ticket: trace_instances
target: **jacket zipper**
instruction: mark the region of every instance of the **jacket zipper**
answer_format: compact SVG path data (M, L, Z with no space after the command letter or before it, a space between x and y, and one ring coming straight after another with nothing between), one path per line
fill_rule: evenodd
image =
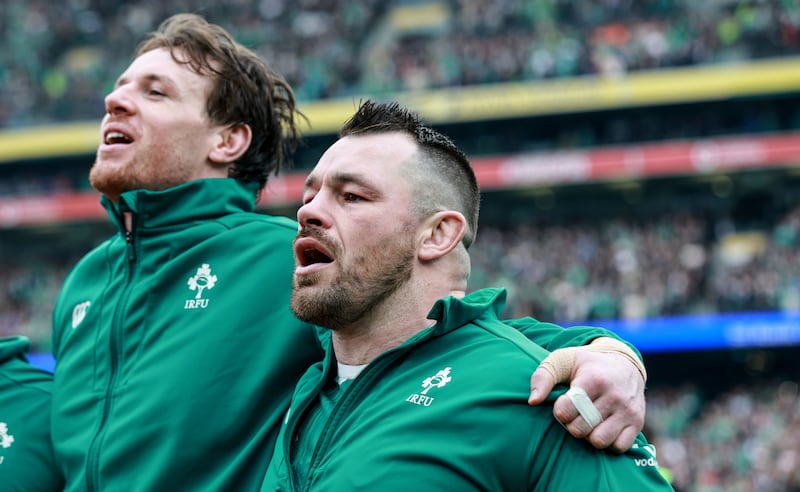
M134 235L131 227L125 231L127 266L127 282L119 303L117 305L109 337L109 377L104 400L103 411L98 429L90 445L87 453L86 476L87 492L100 491L100 453L102 448L118 377L118 367L121 356L121 345L120 341L124 314L124 307L127 303L130 293L136 258Z
M288 478L290 491L296 491L298 484L296 483L294 470L291 458L292 443L294 439L296 430L308 408L313 399L306 399L301 402L300 408L296 409L290 408L291 413L287 425L286 434L289 439L283 439L283 442L276 443L276 446L283 446L284 452L284 460L288 468L287 474ZM330 363L323 371L320 381L315 385L312 394L318 395L328 378L330 372L329 367ZM310 480L310 472L308 477L307 484ZM316 448L313 455L316 456ZM311 461L313 464L313 456ZM298 416L298 418L293 417Z
M359 395L367 388L372 387L372 381L378 378L385 368L416 345L404 346L381 355L360 374L351 384L334 408L326 423L312 455L306 482L303 491L308 492L315 480L314 474L319 464L340 426L339 423L343 417L349 414L352 408L360 403ZM294 435L294 431L300 419L296 419L291 429L290 442ZM296 490L293 474L290 472L289 479L293 490ZM309 400L298 415L302 415L308 407ZM316 387L314 394L318 395L319 387ZM327 380L328 370L322 380ZM291 463L287 460L290 471L292 468ZM286 454L288 459L291 455Z

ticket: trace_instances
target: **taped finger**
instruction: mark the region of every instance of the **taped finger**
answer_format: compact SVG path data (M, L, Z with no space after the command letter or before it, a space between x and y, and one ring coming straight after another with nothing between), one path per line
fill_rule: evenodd
M575 363L575 352L576 348L572 347L559 349L554 351L540 363L540 368L547 370L553 378L555 383L562 383L570 380Z
M603 419L601 414L592 402L585 391L581 388L573 386L566 393L578 411L581 416L593 430Z

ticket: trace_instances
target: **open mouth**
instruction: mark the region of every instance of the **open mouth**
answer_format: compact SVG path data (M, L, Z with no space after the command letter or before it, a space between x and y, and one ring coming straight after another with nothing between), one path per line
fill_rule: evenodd
M295 242L295 254L298 265L305 267L310 265L331 263L334 261L331 254L320 242L315 239L307 237L300 237Z
M300 252L299 260L301 265L306 266L313 264L320 263L330 263L334 260L318 250L312 249L307 249Z
M105 133L103 140L105 144L130 144L133 140L129 136L119 131L112 130Z

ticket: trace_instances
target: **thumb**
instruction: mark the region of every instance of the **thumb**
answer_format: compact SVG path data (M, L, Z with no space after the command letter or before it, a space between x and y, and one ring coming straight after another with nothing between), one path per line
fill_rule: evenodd
M554 351L540 363L539 367L535 370L531 378L531 392L528 402L531 405L536 405L544 401L544 400L556 384L570 381L575 362L575 347L558 349Z
M531 377L531 392L528 401L529 405L537 405L543 402L555 385L555 380L552 373L541 366L536 369Z

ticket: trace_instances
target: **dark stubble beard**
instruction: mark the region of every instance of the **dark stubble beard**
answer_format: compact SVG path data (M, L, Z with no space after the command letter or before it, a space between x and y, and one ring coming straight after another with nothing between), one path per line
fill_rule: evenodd
M342 330L361 319L383 302L410 279L415 255L411 233L399 235L389 246L380 245L372 250L375 255L360 255L346 266L339 264L341 269L338 276L327 286L317 285L320 277L314 274L293 280L293 294L291 300L291 309L299 319L316 325L336 330Z

